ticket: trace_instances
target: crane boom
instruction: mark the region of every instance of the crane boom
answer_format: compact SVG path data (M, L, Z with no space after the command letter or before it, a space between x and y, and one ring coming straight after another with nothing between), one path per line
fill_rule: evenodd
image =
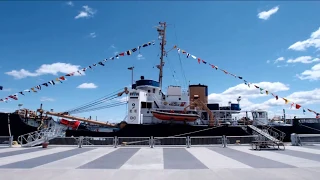
M69 115L68 112L63 113L59 113L47 111L44 111L42 108L42 103L40 109L37 109L37 112L41 112L40 113L42 117L42 114L50 115L60 117L69 119L76 120L93 124L95 124L110 127L118 127L118 124L106 123L108 122L94 121L92 120ZM123 95L124 94L128 94L129 92L128 88L126 86L123 91L117 94L119 97ZM124 125L124 123L120 123L120 126L123 127Z
M95 121L83 118L67 115L62 113L57 113L48 111L44 111L41 109L36 110L41 113L43 113L49 115L65 118L71 119L74 120L78 120L84 122L100 125L105 126L111 127L115 127L118 125L114 124L113 124L105 122Z
M215 124L214 116L213 114L207 106L200 100L198 95L194 95L194 100L192 102L191 101L189 105L184 108L185 113L187 109L187 108L191 106L198 107L206 111L209 115L209 126L214 126Z

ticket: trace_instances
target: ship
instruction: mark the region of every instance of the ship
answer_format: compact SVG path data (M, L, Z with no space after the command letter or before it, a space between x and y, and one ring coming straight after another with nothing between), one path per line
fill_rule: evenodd
M35 111L31 111L27 109L20 109L12 113L0 113L0 136L13 136L14 140L20 141L25 134L29 135L36 132L48 131L59 126L59 133L55 137L63 136L68 137L77 137L81 136L96 137L152 137L217 136L245 136L255 134L259 134L268 137L266 134L272 134L282 141L290 141L290 134L294 133L301 134L320 134L320 118L289 119L269 120L267 111L259 110L246 111L246 116L238 120L234 116L242 112L240 107L241 95L234 104L230 102L227 106L222 106L218 103L212 103L208 102L208 86L203 84L195 84L189 85L187 90L183 90L181 86L169 86L164 93L162 86L164 58L167 55L165 50L166 40L166 23L161 21L157 27L160 42L160 63L157 67L159 70L159 80L148 79L140 75L140 79L132 83L131 87L126 87L122 90L107 97L102 97L97 100L90 102L66 112L56 112L43 110L42 105ZM127 115L124 120L118 123L111 123L74 116L74 112L79 112L102 109L105 102L115 97L122 97L124 94L128 97L125 104L127 105ZM252 113L252 121L248 117L248 113ZM113 107L112 103L106 107Z

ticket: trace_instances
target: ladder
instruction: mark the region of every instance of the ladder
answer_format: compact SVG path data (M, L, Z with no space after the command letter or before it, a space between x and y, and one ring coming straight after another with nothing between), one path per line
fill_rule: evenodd
M257 134L277 144L282 143L283 143L283 140L286 134L281 131L275 129L270 126L264 126L263 129L261 129L253 125L248 125L248 127L252 129ZM276 132L277 131L279 132Z
M48 141L57 137L61 135L63 131L63 127L56 123L55 123L51 126L47 128L44 128L40 130L22 135L19 136L18 139L19 144L23 147L32 147Z

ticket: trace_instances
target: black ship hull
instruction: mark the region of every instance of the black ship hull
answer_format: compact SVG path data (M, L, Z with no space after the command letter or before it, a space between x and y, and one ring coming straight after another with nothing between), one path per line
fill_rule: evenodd
M194 126L178 124L165 124L143 125L138 125L128 124L120 130L113 132L99 132L87 130L83 128L76 130L66 130L66 136L69 137L73 136L76 137L82 136L97 137L149 137L153 136L154 137L183 136L220 136L224 135L229 136L242 136L251 135L251 131L246 131L239 126L224 126L218 127L198 126ZM31 126L24 122L25 120L23 119L17 114L0 113L0 136L10 136L10 132L15 141L18 137L18 136L32 132L37 131L37 127ZM300 120L295 119L292 126L274 126L274 128L278 129L286 134L284 141L289 143L290 139L290 134L294 133L299 134L320 134L320 123L299 123ZM9 123L10 125L10 131L9 130ZM7 120L9 115L9 121Z

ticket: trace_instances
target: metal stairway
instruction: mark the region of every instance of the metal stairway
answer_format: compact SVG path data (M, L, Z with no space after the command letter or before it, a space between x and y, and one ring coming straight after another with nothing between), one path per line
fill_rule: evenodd
M32 147L40 144L55 138L62 134L63 130L63 127L56 123L55 123L51 126L47 128L44 128L40 130L26 134L19 136L18 139L19 144L23 147Z
M271 127L272 126L263 126L263 129L261 129L253 125L248 125L255 133L253 134L256 134L260 136L260 140L262 139L266 139L273 142L278 144L279 143L283 143L283 140L286 134L281 131Z

